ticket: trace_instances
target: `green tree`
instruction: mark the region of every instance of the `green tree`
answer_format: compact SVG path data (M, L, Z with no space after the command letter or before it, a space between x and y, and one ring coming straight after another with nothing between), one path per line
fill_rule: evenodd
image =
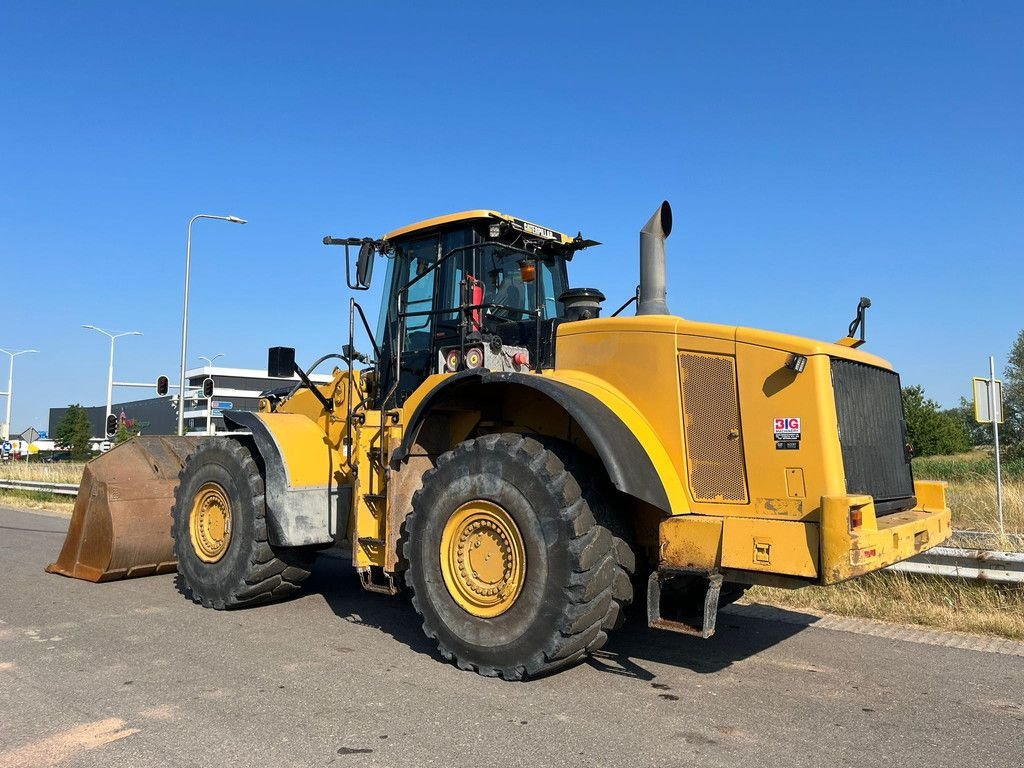
M976 421L973 402L964 397L960 397L960 406L944 411L963 423L969 435L972 446L986 446L991 447L992 441L991 431L989 427Z
M118 426L114 439L114 444L120 444L127 441L132 437L139 435L141 430L141 424L136 420L125 417L122 411L122 415L119 419Z
M91 429L85 409L79 404L71 404L56 427L55 444L59 447L70 451L72 458L80 460L89 458L91 454L90 445Z
M1024 458L1024 330L1020 330L1011 348L1004 374L1004 422L999 428L1001 444L1005 445L1008 458Z
M948 455L970 450L972 444L969 432L963 421L955 415L941 410L939 404L926 397L922 386L916 385L903 388L903 401L908 431L908 437L915 456Z

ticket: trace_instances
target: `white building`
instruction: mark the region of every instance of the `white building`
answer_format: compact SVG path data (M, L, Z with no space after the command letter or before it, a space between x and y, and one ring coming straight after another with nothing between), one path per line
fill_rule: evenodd
M215 433L226 431L223 416L224 411L233 410L257 411L259 396L266 392L293 386L300 381L297 375L287 378L269 378L264 370L211 366L189 369L186 373L189 391L186 395L184 416L186 433L208 433L208 419L212 419ZM203 381L208 377L214 379L214 395L208 400L201 395ZM315 374L310 377L314 383L328 383L333 378L327 374Z

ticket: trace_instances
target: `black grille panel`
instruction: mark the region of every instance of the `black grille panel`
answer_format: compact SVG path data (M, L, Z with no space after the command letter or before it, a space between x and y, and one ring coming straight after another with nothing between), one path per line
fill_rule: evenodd
M842 454L848 493L871 495L875 500L877 513L882 514L899 511L915 504L912 471L906 447L906 432L899 377L896 373L869 365L840 359L832 359L831 366Z

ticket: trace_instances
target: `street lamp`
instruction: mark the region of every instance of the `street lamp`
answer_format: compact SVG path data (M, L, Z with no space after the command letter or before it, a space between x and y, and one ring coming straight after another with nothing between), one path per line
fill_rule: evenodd
M225 353L218 353L211 358L211 357L200 355L197 357L207 362L208 367L213 368L213 362L218 358L225 355Z
M109 418L112 412L112 398L113 376L114 352L115 340L123 336L139 336L144 335L140 332L136 331L117 333L112 333L96 326L87 324L82 326L82 328L96 331L106 336L110 339L110 352L109 357L108 380L107 398L104 425L109 422Z
M178 436L184 435L184 401L186 389L185 373L186 369L189 291L192 225L197 219L212 219L225 221L238 224L246 224L247 221L235 216L221 216L205 214L199 214L194 216L189 220L187 228L187 241L184 286L184 299L181 350L178 425Z
M32 349L11 352L5 349L0 349L0 352L7 354L10 358L8 385L8 389L5 394L7 399L6 408L6 416L3 439L9 439L12 414L13 384L13 378L14 358L19 355L31 353L38 353L38 350Z

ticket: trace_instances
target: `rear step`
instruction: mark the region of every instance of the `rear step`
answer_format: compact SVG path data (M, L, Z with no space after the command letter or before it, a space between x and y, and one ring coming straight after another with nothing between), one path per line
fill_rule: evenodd
M356 569L359 576L362 588L367 591L377 593L389 595L395 595L400 591L400 587L394 580L392 574L377 566L371 566L367 567L360 567ZM374 579L374 573L380 574L385 583L377 583Z
M693 574L654 571L649 577L647 603L649 627L667 630L708 639L714 634L723 578L721 574L701 575L701 579L707 583L703 604L703 610L701 614L681 616L681 620L664 618L661 613L662 609L661 600L662 582L681 576L692 576Z

